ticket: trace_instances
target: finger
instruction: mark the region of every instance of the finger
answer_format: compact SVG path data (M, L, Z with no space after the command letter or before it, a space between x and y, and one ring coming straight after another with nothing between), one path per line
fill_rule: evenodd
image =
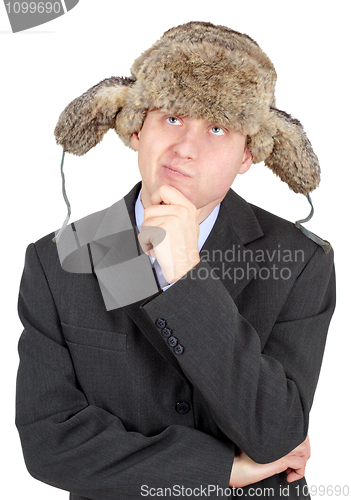
M287 472L287 477L286 479L288 483L294 482L294 481L302 479L305 476L300 474L302 473L299 473L293 470L291 470L288 474Z
M278 465L279 463L280 468L280 472L287 471L289 471L289 473L293 471L299 475L299 477L303 477L305 473L306 460L305 457L295 456L290 454L285 457L277 462Z
M293 450L291 451L289 455L303 456L307 459L306 460L310 459L311 453L309 438L307 435L307 437L304 442L303 442Z
M172 186L164 184L157 189L151 196L150 200L152 205L160 205L162 202L167 205L175 205L177 204L187 206L193 206L193 204L177 189Z
M153 249L153 245L150 242L146 235L141 236L141 233L139 233L138 236L138 238L142 251L146 254L153 257L155 256L151 254L151 250Z
M311 447L309 437L308 435L305 441L306 444L308 448L308 460L311 456Z
M299 479L304 476L301 475L302 471L302 470L298 472L294 469L293 468L289 468L285 471L287 475L287 477L288 477L293 480L296 480L297 477Z
M174 186L166 185L162 185L153 193L152 194L150 200L152 205L159 205L163 202L165 204L174 204L174 200L179 199L178 195L185 196L181 195L180 191L173 187Z
M138 239L142 248L145 253L147 253L153 248L160 244L166 236L166 232L163 228L155 226L143 226L141 231L138 235Z
M172 204L174 205L169 205L163 204L165 205L151 205L146 208L144 212L144 222L149 219L155 217L166 217L172 215L181 218L185 218L188 213L188 209L184 206L178 205Z

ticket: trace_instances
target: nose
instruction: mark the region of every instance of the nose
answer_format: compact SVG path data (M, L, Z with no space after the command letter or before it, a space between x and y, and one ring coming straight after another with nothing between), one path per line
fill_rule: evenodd
M174 152L181 158L187 160L194 160L198 158L201 147L201 137L199 131L194 127L186 127L186 129L182 131L182 133L177 136L173 148Z

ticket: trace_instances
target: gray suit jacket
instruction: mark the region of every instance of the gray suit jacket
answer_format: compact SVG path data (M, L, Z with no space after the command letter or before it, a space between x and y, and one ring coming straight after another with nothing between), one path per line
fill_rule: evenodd
M201 252L202 260L188 275L164 292L158 290L151 296L126 306L108 310L95 272L72 273L62 269L52 234L28 246L19 299L19 314L25 328L19 343L20 362L17 385L17 424L28 470L37 479L71 492L71 500L97 500L140 499L162 487L164 496L199 498L199 493L212 499L226 496L235 450L239 447L257 462L271 462L287 454L305 439L308 428L308 418L320 370L328 326L335 306L335 283L332 251L327 254L290 223L247 203L230 189L222 203L217 220ZM250 486L257 489L251 498L267 498L264 488L272 488L269 498L281 498L281 488L289 488L289 498L306 498L305 479L288 485L284 473ZM134 204L140 188L139 183L125 198L131 222L135 225ZM104 253L110 255L118 239Z

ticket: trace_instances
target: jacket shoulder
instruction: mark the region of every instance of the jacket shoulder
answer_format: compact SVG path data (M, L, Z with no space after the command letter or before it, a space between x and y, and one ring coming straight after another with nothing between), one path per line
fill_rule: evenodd
M77 226L80 230L80 233L85 235L87 240L92 239L100 226L109 208L105 208L97 212L90 214L70 223L65 229L62 234L62 236L70 231L76 231ZM39 257L45 261L48 259L52 262L52 257L56 261L58 257L57 247L58 243L53 240L58 231L54 231L33 242Z
M316 251L326 253L320 244L317 243L305 234L290 221L276 215L255 205L249 204L254 213L265 235L272 241L278 244L278 242L283 242L286 247L292 246L300 248L308 253L312 254ZM329 256L333 256L333 248L328 253Z

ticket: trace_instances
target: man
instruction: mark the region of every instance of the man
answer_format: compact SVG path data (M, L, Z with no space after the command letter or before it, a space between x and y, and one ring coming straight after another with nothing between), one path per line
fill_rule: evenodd
M67 153L83 154L99 142L108 128L114 128L125 143L137 150L142 181L121 202L55 232L29 247L20 291L19 312L25 328L19 344L21 360L18 376L17 422L27 466L33 477L71 492L71 500L131 498L146 496L221 497L234 494L230 487L244 487L242 494L255 498L269 497L307 498L304 468L309 455L308 418L320 370L327 330L335 305L333 256L328 243L246 202L229 189L238 173L245 173L253 163L263 161L295 191L308 195L319 183L319 164L299 122L275 108L274 89L276 76L272 63L253 40L230 29L205 23L189 23L168 31L158 42L133 63L131 79L109 78L73 101L61 115L54 135Z

